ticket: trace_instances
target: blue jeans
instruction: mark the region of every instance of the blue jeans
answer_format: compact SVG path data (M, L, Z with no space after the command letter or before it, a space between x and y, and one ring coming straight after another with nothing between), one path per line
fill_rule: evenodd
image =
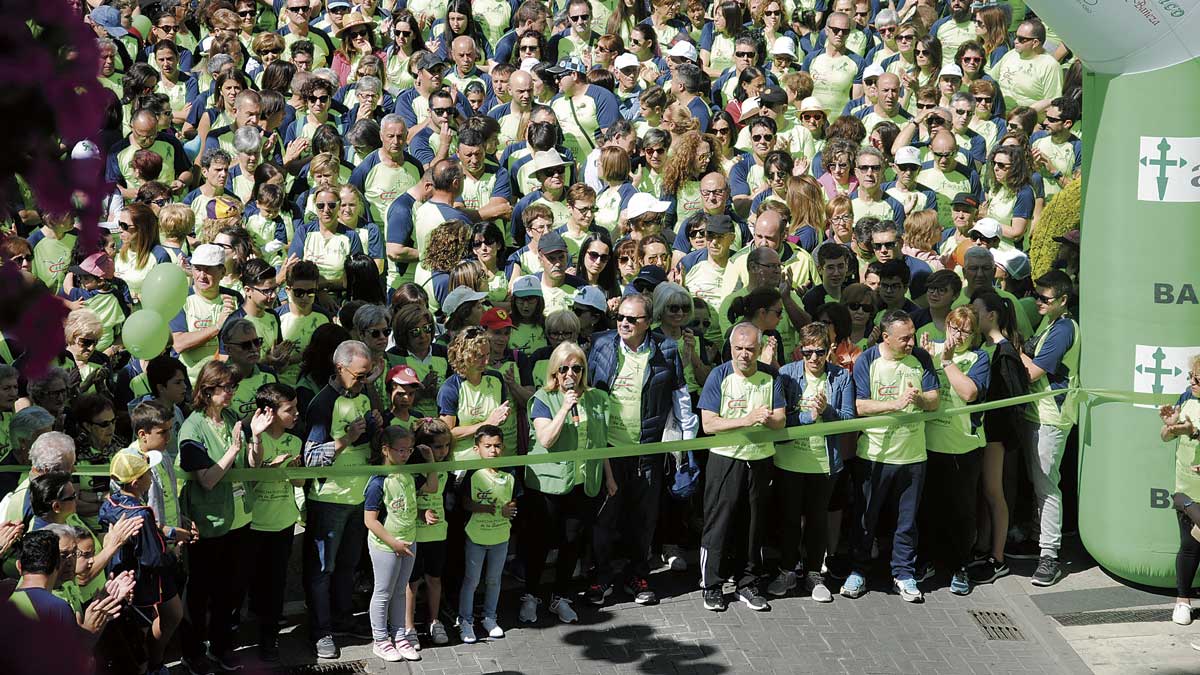
M310 620L310 630L313 640L332 634L335 615L347 622L352 613L351 599L355 573L364 545L366 534L361 505L338 504L309 500L307 504L307 515L304 546L303 575Z
M497 607L501 586L501 579L508 549L508 541L492 545L477 545L468 538L465 545L465 566L459 601L459 620L468 624L473 624L474 595L484 570L485 558L486 569L483 617L495 620L497 613Z
M915 570L916 548L918 543L917 514L924 485L927 463L923 462L902 465L881 463L859 458L852 466L854 482L858 490L855 508L854 537L852 542L853 570L864 575L870 563L870 553L882 512L895 512L897 519L892 549L891 570L893 577L898 580L913 579Z

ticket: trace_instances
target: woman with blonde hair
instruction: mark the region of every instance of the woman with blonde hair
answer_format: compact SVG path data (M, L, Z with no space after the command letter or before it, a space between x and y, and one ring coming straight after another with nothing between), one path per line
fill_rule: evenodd
M846 246L850 246L853 239L853 212L851 200L845 195L836 195L825 204L825 238Z
M914 212L905 221L902 251L905 255L922 260L929 264L932 270L936 271L945 267L942 259L938 254L936 249L941 239L942 230L939 224L936 211L928 209Z
M951 572L950 591L958 595L970 593L971 583L966 567L971 563L976 531L976 505L983 453L979 450L985 445L981 419L967 414L928 420L925 425L928 456L926 489L922 498L919 529L924 535L918 545L918 556L925 565L945 564ZM940 383L939 411L963 407L985 396L990 379L989 357L980 347L979 317L972 305L952 309L946 320L946 340L940 344L925 336L921 345L932 356Z
M788 237L789 241L800 246L811 253L816 250L823 239L827 218L825 209L826 203L823 187L810 175L806 174L801 176L790 176L787 181L786 194L786 202L792 215L792 230Z
M524 522L521 554L526 566L525 591L521 599L520 618L523 623L537 621L537 605L542 602L540 583L548 549L557 547L558 552L554 585L549 598L549 609L564 623L574 622L578 618L571 606L570 580L598 509L602 483L607 495L615 494L617 487L607 459L530 464L525 469L525 491L518 506ZM529 409L534 441L529 454L550 455L561 452L608 447L607 426L609 395L588 386L587 357L576 342L566 341L559 344L550 355L546 384L535 391Z
M673 155L676 150L676 146L687 133L700 131L699 120L683 105L677 102L669 104L663 114L660 126L663 130L669 132L671 140L670 147Z
M471 227L465 221L456 219L442 223L430 233L424 256L415 273L414 281L428 292L431 302L431 309L437 310L452 287L449 282L449 272L468 256L472 234Z
M94 391L94 384L102 378L108 358L96 348L102 336L104 328L99 316L92 309L82 308L70 312L63 324L66 343L66 352L72 358L73 363L61 363L62 367L68 367L72 365L78 370L81 382L79 393L88 393Z
M481 425L498 425L503 431L505 452L510 455L518 452L517 424L517 412L511 408L511 395L500 374L490 368L491 342L485 329L472 325L457 333L448 346L448 363L453 372L442 384L437 397L439 417L449 427L454 441L454 457L456 461L477 458L473 448L473 436Z

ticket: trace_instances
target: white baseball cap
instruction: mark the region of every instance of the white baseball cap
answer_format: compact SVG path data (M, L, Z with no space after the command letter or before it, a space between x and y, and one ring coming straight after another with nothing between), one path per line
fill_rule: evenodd
M225 262L225 249L214 244L202 244L196 248L191 257L190 261L193 266L223 266Z
M93 141L85 139L78 142L73 148L71 152L71 158L75 160L86 159L99 159L101 155L100 149Z
M683 58L693 62L698 61L699 57L697 49L692 43L685 40L678 41L667 51L667 55L672 57Z
M787 36L781 36L776 38L772 45L771 50L771 55L785 55L796 59L796 45L794 40Z
M640 62L637 57L633 54L627 52L618 55L614 61L614 65L617 70L623 70L627 68L636 67L640 67Z
M478 291L466 286L458 286L449 292L441 304L442 311L445 316L449 317L464 304L470 302L476 302L487 297L487 293Z
M990 239L1000 237L1002 229L1000 222L995 219L989 217L985 217L977 220L967 234L971 232L978 232L984 237Z
M535 67L540 63L538 59L532 58L527 58L522 60L519 69L531 74L532 74Z
M757 96L748 97L741 105L740 110L740 119L743 120L758 114L760 110L760 102Z
M1003 267L1010 277L1017 279L1022 279L1030 277L1031 273L1029 257L1024 253L1016 249L997 249L993 251L994 264Z
M908 165L922 165L919 150L913 146L909 145L901 148L895 153L894 163L899 166Z
M942 67L939 74L939 78L944 77L952 77L950 76L961 78L963 77L963 73L959 66L955 64L949 64Z
M878 77L885 73L884 69L877 63L872 63L865 68L862 76L864 80L873 77ZM946 69L943 69L943 74Z
M671 206L670 202L657 199L654 195L648 193L640 192L633 195L629 201L626 210L626 218L635 218L650 212L659 213L665 213Z

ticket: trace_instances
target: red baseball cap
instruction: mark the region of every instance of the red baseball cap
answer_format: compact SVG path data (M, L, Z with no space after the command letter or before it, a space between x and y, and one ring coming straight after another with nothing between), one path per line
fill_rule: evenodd
M409 386L410 385L420 385L421 381L416 372L412 367L404 364L400 364L392 367L388 372L386 381L393 384Z
M483 327L490 330L499 330L505 328L510 328L514 325L507 310L500 308L492 308L483 314L480 322Z

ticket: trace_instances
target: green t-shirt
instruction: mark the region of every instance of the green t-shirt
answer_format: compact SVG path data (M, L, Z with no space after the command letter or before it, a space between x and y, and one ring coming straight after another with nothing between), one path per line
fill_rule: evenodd
M418 509L414 477L412 474L393 474L385 476L375 476L370 481L366 491L371 492L378 488L382 490L381 505L385 513L383 524L385 530L399 540L405 542L416 542L417 531ZM391 551L391 547L382 539L372 532L368 538L369 545L376 550Z
M417 506L416 539L418 543L425 542L445 541L448 533L445 510L444 493L448 476L447 472L438 472L437 477L437 490L427 493L418 490L416 498ZM437 517L437 523L431 525L426 523L423 515L425 511L433 511Z
M70 263L77 239L77 235L73 232L68 232L59 239L55 239L49 236L43 237L33 248L33 268L34 276L45 284L52 292L57 293L62 290L62 283Z
M955 416L928 420L925 424L926 441L930 452L945 454L963 454L984 446L986 441L981 417L975 418L968 413ZM943 367L940 356L943 351L944 343L935 343L929 350L934 363L939 381L939 411L966 406L966 402L951 385ZM981 377L987 378L989 363L988 355L980 350L967 350L955 354L952 360L961 372L979 384ZM986 392L985 387L980 389L977 400L984 400Z
M609 441L616 446L639 444L641 438L642 396L650 353L649 349L630 352L622 345L618 345L618 366L610 391L612 397L610 407Z
M829 474L830 466L826 438L822 436L810 436L790 442L776 444L776 453L774 457L774 463L776 467L790 472L812 474ZM831 400L828 388L828 375L823 373L815 378L804 373L805 383L804 394L797 404L806 411L820 392L827 392L827 399Z
M182 312L186 322L185 332L193 332L219 326L218 320L224 309L223 294L219 293L211 300L195 292L186 298ZM179 354L180 359L187 369L189 380L194 382L203 366L217 354L219 343L218 338L215 334L211 339L200 345Z
M363 503L365 487L370 477L337 477L314 482L308 496L311 500L331 503L357 505ZM336 440L346 436L347 426L371 412L370 399L364 393L352 398L339 396L334 403L330 433L331 438ZM370 457L369 440L365 431L356 444L346 448L336 456L333 466L338 467L367 465Z
M253 503L251 529L255 531L276 532L286 529L290 531L299 519L299 509L296 502L295 491L290 480L252 481ZM263 466L279 455L299 456L302 451L301 439L286 432L277 439L265 433L260 436Z
M1200 494L1200 476L1190 467L1200 464L1200 441L1188 436L1180 436L1177 440L1175 481L1176 491L1186 494L1194 499ZM1200 429L1200 400L1190 397L1180 404L1180 420L1191 422L1194 428Z
M738 419L748 416L751 410L764 406L771 410L782 406L782 396L773 376L761 369L747 377L736 372L727 362L713 370L706 382L700 397L699 409L715 412L724 419ZM751 461L769 458L775 455L775 443L746 443L738 445L713 447L711 453L741 461Z
M202 538L218 537L228 533L232 529L235 516L235 493L233 481L223 477L211 490L204 489L198 481L184 481L181 489L180 500L184 513L196 526ZM232 432L235 420L232 414L226 411L221 424L216 424L201 411L192 413L184 422L179 433L181 454L179 468L186 472L204 468L203 464L193 465L185 456L200 449L192 447L192 443L198 444L207 455L211 466L220 460L232 443ZM244 465L244 455L238 458L235 466Z
M322 325L329 323L329 319L324 315L315 311L303 316L293 312L284 313L280 318L280 329L282 339L291 341L296 344L296 352L300 353L308 346L316 329ZM300 372L300 364L296 363L285 367L279 375L280 381L294 387L298 383Z
M423 382L430 372L434 372L436 380L434 385L436 391L447 378L449 371L449 364L445 357L436 355L432 353L425 359L421 359L410 354L405 356L388 353L387 357L389 369L396 365L407 365L413 368L418 378ZM412 409L412 415L416 417L437 417L439 413L435 394L432 398L420 395Z
M511 528L511 521L500 514L502 507L511 501L515 483L514 477L509 473L493 469L481 469L472 473L470 481L470 499L479 504L486 504L495 507L492 512L472 512L465 529L466 535L474 544L488 546L502 543L508 540Z
M439 410L440 414L454 415L458 426L470 426L483 422L494 409L506 401L502 380L495 374L485 373L482 377L479 385L475 385L465 378L458 378L457 408L453 410ZM508 417L500 426L503 432L505 457L517 453L516 410L513 406ZM469 460L477 458L472 437L456 441L454 451L454 460Z
M278 378L272 373L263 371L256 366L250 376L240 379L228 410L235 414L238 418L243 419L254 414L256 407L255 401L258 389L265 384L277 382Z
M832 57L825 53L820 53L810 61L810 73L814 82L813 95L818 99L830 118L838 116L850 98L850 94L859 69L854 59L847 55Z
M927 460L926 448L925 425L922 421L879 428L864 429L858 440L857 456L871 461L888 464L910 464ZM894 401L909 387L923 393L924 366L916 356L910 354L900 360L892 360L879 355L874 359L865 363L856 363L856 382L858 367L866 367L869 386L868 392L858 391L859 398L869 398L876 401ZM898 412L905 413L916 412L918 409L914 402Z

